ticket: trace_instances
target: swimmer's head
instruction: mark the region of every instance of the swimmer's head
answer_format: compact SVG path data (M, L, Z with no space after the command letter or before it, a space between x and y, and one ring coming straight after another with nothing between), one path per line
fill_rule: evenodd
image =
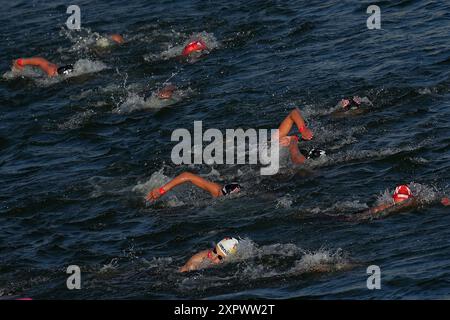
M357 109L361 106L361 102L362 102L361 98L357 96L355 96L351 98L342 99L340 103L342 108L346 110L353 110Z
M307 159L317 159L327 155L325 150L323 150L314 148L309 150L305 149L300 149L301 154Z
M111 45L111 41L108 39L104 37L100 37L102 38L97 39L96 44L96 46L102 48L106 48L110 46Z
M238 247L239 241L236 239L227 237L222 240L217 244L215 249L218 255L222 257L222 259L230 256L236 254Z
M123 44L124 42L124 38L119 34L112 34L110 37L112 41L113 41L118 44Z
M57 69L57 73L60 75L67 75L73 72L74 71L74 67L71 65L65 65L67 66L62 66Z
M395 203L399 203L409 199L413 197L412 193L410 189L407 185L399 185L401 186L397 186L395 190L393 195L393 199Z
M240 192L242 187L241 186L240 184L233 182L235 183L226 184L222 189L223 196L224 195L232 194L234 193L238 193Z
M200 52L204 50L208 50L208 48L204 42L200 39L199 39L191 42L185 46L182 52L182 55L186 57L193 53L194 52Z
M176 86L175 86L171 84L169 85L167 85L163 88L157 93L158 98L163 99L168 99L172 98L172 96L175 90L176 90Z
M23 67L24 66L23 61L23 60L24 59L20 58L16 60L16 64L21 67Z

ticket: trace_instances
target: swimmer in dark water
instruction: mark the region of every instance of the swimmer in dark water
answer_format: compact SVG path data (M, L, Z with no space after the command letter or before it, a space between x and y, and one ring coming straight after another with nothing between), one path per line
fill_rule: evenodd
M112 45L120 45L124 43L125 41L123 37L119 34L110 34L112 35L106 37L102 36L96 41L95 46L102 48L110 47Z
M372 103L366 98L362 98L358 96L352 96L354 97L345 98L338 102L337 108L332 114L333 116L338 117L352 115L359 115L365 113L369 111L369 106L372 106Z
M311 130L307 127L298 107L290 112L288 116L283 120L278 129L279 131L279 140L280 146L284 147L288 147L292 162L295 164L301 164L305 162L306 158L299 149L298 144L299 139L298 135L294 135L290 136L288 135L294 124L296 125L298 129L302 139L306 140L310 140L313 138L313 134Z
M220 264L227 260L231 256L235 255L238 249L239 241L234 238L225 238L216 245L214 249L203 250L203 251L197 253L188 260L185 265L180 268L178 272L187 272L209 267Z
M394 213L396 213L416 207L419 205L419 201L413 194L410 189L408 185L400 185L396 187L396 188L392 196L392 200L387 203L382 204L359 213L355 213L350 217L346 217L350 220L369 220L382 218ZM446 197L441 199L442 205L446 206L450 206L450 200Z
M184 48L182 52L182 56L187 57L188 57L194 54L201 54L205 51L209 50L207 46L204 41L200 39L196 39L196 40L189 42Z
M226 184L223 186L213 182L211 182L197 175L188 172L184 172L176 177L172 180L160 188L156 188L149 192L146 197L146 200L150 201L155 200L159 198L167 192L179 185L189 182L202 189L210 193L212 197L219 197L240 192L242 187L237 183Z
M43 58L39 57L35 57L31 58L19 58L13 62L13 67L22 70L27 66L34 66L39 68L43 71L50 77L54 77L60 75L67 75L73 72L74 68L72 65L67 65L58 67L57 65L50 62Z
M173 94L177 88L176 87L175 85L170 84L165 86L160 90L158 91L157 96L160 99L164 100L172 98Z

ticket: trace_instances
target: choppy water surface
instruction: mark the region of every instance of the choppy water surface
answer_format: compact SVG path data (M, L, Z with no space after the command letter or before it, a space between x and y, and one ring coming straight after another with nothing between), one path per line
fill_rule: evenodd
M3 2L0 20L0 178L0 297L23 296L38 298L324 298L450 298L450 211L436 202L439 196L448 192L450 127L449 52L450 3L443 1L381 1L382 30L368 30L366 25L368 1L228 1L224 2L192 1L78 1L82 14L82 31L76 32L65 29L67 3L63 1L25 1ZM193 120L202 120L204 128L275 128L294 106L299 106L316 135L313 141L304 144L326 148L330 156L297 169L287 164L277 176L262 177L254 166L175 166L170 159L172 131L177 128L193 129ZM142 200L145 192L187 169L218 181L240 180L246 190L236 198L215 200L189 186L182 186L156 204L147 207ZM322 214L351 214L381 201L398 183L410 183L424 204L418 208L389 218L368 222L352 222L321 218ZM243 238L238 256L227 265L188 274L175 272L192 254L229 235ZM59 64L74 63L76 73L64 79L47 79L34 69L20 75L10 70L11 60L19 57L43 56ZM338 100L353 93L367 98L374 104L368 113L350 117L333 117L331 113ZM208 55L185 62L176 57L190 38L201 36L212 48ZM67 265L78 264L82 270L82 291L69 291L65 287ZM382 290L370 291L366 289L366 266L378 264L382 271ZM161 102L154 93L169 82L178 88L173 100ZM102 38L114 32L122 33L127 41L123 46L105 46Z

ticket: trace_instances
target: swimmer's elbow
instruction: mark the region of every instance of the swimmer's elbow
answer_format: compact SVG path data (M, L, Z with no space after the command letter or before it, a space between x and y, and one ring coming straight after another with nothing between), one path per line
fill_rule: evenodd
M179 175L179 179L183 182L190 181L193 179L194 175L192 173L188 172L183 172L183 173Z
M223 195L221 189L213 189L215 190L210 190L210 195L211 193L212 197L217 198Z
M305 162L305 158L295 157L297 158L294 158L292 159L294 164L303 164Z
M184 265L182 268L181 266L178 270L179 273L184 273L188 271L186 267Z

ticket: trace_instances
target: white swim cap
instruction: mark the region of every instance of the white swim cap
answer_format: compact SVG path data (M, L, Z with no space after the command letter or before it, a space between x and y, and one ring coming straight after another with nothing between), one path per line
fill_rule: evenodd
M102 37L100 38L96 41L96 46L104 48L110 46L110 43L109 39Z
M237 239L233 238L225 238L219 242L216 247L218 254L219 254L224 257L235 254L237 251L238 244L239 242Z

